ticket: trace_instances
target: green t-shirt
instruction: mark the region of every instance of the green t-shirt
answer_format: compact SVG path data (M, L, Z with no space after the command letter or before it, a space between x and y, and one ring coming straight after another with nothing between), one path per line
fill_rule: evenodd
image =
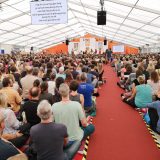
M52 109L54 117L56 123L60 123L64 124L67 128L68 136L69 134L69 141L80 140L82 140L83 136L84 133L79 124L79 120L82 120L85 116L81 106L80 103L74 101L70 101L67 103L60 102L53 104Z
M136 86L136 90L135 103L138 108L141 108L146 107L147 103L151 103L152 101L152 91L151 86L150 86L147 84L144 84Z

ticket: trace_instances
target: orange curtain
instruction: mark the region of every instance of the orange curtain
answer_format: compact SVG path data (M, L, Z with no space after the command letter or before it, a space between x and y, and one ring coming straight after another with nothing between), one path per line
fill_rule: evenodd
M67 54L68 52L68 46L64 43L57 45L50 48L45 49L45 53L48 54L52 54L65 53Z

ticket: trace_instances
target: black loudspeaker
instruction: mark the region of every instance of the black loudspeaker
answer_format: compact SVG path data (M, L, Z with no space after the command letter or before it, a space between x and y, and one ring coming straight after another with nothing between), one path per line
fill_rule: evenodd
M107 41L108 40L104 39L104 45L107 45Z
M31 47L30 50L33 51L33 47Z
M66 43L66 45L69 45L69 40L67 38Z
M97 25L106 25L106 11L97 11Z

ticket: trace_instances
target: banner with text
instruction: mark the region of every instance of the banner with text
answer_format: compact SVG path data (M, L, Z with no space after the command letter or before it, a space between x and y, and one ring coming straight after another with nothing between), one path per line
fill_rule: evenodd
M33 26L34 25L53 24L63 24L68 22L68 13L67 0L46 0L42 1L34 1L30 2L31 12L31 16Z

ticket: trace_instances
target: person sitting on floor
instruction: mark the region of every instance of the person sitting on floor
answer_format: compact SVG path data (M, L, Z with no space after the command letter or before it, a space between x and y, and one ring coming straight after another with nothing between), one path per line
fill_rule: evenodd
M71 81L70 86L70 91L71 89L70 95L70 99L71 101L75 101L79 102L82 106L83 108L84 104L84 96L83 95L78 93L77 91L79 86L78 82L76 80L72 80L74 81Z
M23 90L22 95L23 99L29 99L29 91L33 86L34 81L37 79L38 79L38 78L32 75L33 68L30 66L26 66L27 75L20 80L22 87L22 92Z
M160 82L158 73L156 71L152 71L154 72L151 72L151 76L150 80L147 81L147 85L148 84L151 86L152 90L152 94L154 101L156 98L156 96L158 92L160 89Z
M84 109L87 110L85 111L89 113L90 111L90 113L95 112L95 107L94 109L93 105L94 107L92 99L92 95L94 92L95 91L93 86L90 84L86 83L87 78L86 73L82 73L81 77L81 81L82 81L79 86L78 91L78 93L82 94L84 97Z
M150 125L152 130L160 134L160 101L156 101L151 103L146 104L146 106L144 107L149 108L148 111L149 116L150 120Z
M60 93L59 92L59 88L62 83L64 83L64 79L62 77L58 77L56 80L55 87L56 85L55 90L55 95L53 96L54 102L54 103L59 102L60 102L62 98L61 97Z
M80 103L74 101L70 101L69 96L69 91L70 93L69 86L66 84L61 84L59 90L60 93L62 97L62 101L57 103L53 104L52 109L54 114L55 120L55 122L64 124L67 128L69 136L69 141L66 147L65 151L67 154L69 158L69 160L73 160L72 159L79 148L81 143L81 140L86 138L93 133L95 129L93 125L87 123L87 120L83 111L82 107ZM82 129L80 126L79 121L80 121L83 127Z
M23 154L18 154L16 155L11 157L6 160L28 160L27 156Z
M126 91L125 93L121 94L121 96L123 99L128 98L130 98L131 97L133 92L134 92L136 86L140 85L138 81L138 77L141 76L143 76L143 72L141 70L137 70L136 73L136 79L133 80L131 87L131 91Z
M7 98L7 101L8 105L10 108L11 109L16 113L18 112L20 108L20 104L22 100L22 99L18 92L11 87L11 80L7 77L5 78L4 78L2 82L3 86L3 87L0 91L0 93L2 93L6 94Z
M55 93L55 90L56 86L54 85L56 85L55 81L56 75L55 73L51 73L50 78L50 80L48 82L48 93L51 93L54 97Z
M121 72L122 76L121 74L121 79L118 83L117 81L117 85L124 89L125 89L125 85L128 79L130 74L133 73L132 68L133 67L129 64L126 64L125 69L126 69L125 72Z
M124 101L125 102L133 107L140 108L141 108L145 107L147 103L151 103L152 101L152 91L151 87L147 84L145 84L145 77L143 76L139 76L138 78L138 82L141 84L137 86L136 85L135 89L134 89L131 97L126 99L123 99Z
M24 131L22 125L21 126L21 122L18 121L16 117L14 112L11 109L7 108L7 98L5 94L1 93L0 94L0 114L4 116L5 117L4 122L5 126L4 124L3 134L1 136L6 139L13 143L17 148L18 146L18 148L23 146L28 139L29 136L24 134L27 129L28 131L28 126L25 127L27 127ZM20 129L21 127L21 131Z
M41 93L39 99L40 101L44 100L48 100L51 105L53 104L53 95L50 93L48 93L48 82L42 82L40 86L41 90Z
M21 159L18 160L23 160L22 157L23 158L27 157L22 153L10 142L9 142L6 140L2 138L2 134L4 129L5 122L3 121L5 121L5 117L4 115L0 113L0 160L11 160L10 157L13 158L11 157L17 155L21 156L21 158ZM23 159L26 160L28 159Z
M39 102L39 96L40 92L39 88L35 87L33 87L32 89L31 87L30 94L30 100L26 101L22 106L20 110L20 113L18 114L22 115L23 111L25 113L25 117L27 122L28 123L32 126L37 124L40 123L40 119L37 115L37 109Z
M68 160L67 156L66 155L63 150L63 147L67 144L68 138L67 129L64 124L53 123L53 115L51 106L48 102L47 100L42 100L38 106L37 113L41 120L41 123L38 124L32 127L30 132L31 138L31 143L35 152L37 153L37 160Z
M60 67L59 69L59 73L56 74L56 78L61 77L65 80L66 78L66 74L64 72L64 67Z
M33 83L33 87L36 87L40 88L40 84L41 84L39 80L37 78Z

